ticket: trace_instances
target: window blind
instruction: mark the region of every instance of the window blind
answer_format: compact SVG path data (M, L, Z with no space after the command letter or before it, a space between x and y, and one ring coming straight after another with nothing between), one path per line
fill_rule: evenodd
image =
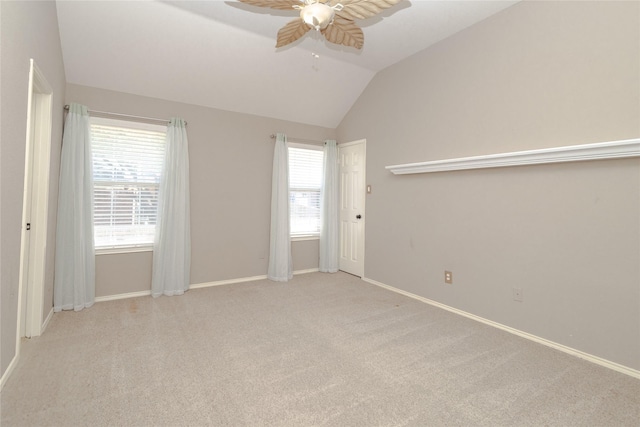
M315 147L305 148L289 147L289 175L290 197L290 228L292 236L313 235L318 235L320 231L320 196L323 178L323 151Z
M159 130L153 130L127 126L126 121L119 125L99 123L92 119L91 128L91 138L93 161L94 195L94 228L96 248L107 248L145 246L153 244L157 214L158 193L164 158L164 150L166 130L161 132L162 126L149 125Z

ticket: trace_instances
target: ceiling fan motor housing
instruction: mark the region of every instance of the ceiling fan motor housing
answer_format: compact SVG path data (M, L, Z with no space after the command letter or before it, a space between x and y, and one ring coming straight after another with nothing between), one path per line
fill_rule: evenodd
M325 3L317 2L305 5L300 12L300 16L303 21L314 29L319 30L324 29L333 22L335 16L335 12L333 8Z

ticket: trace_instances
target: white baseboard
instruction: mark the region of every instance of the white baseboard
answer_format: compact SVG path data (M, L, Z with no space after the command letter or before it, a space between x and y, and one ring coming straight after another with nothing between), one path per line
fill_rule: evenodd
M262 280L267 279L267 275L262 275L258 276L254 276L241 278L216 281L202 283L196 284L191 284L189 288L190 290L215 286L218 286L231 284L248 282Z
M0 379L0 392L1 392L5 384L11 375L17 364L19 359L20 352L16 351L15 355L2 376Z
M41 329L41 335L43 334L47 327L52 317L54 312L52 307L46 318L43 323Z
M17 364L19 359L20 354L21 338L17 342L17 346L15 354L12 360L9 365L0 379L0 391L2 390L6 382L11 375ZM53 306L45 319L43 323L40 331L40 335L42 335L46 329L54 313Z
M95 297L95 302L103 302L116 300L123 299L139 297L144 296L151 296L151 290L147 290L145 291L140 291L128 293L118 294L99 297Z
M528 333L478 316L438 302L382 283L368 278L363 277L362 280L369 283L403 295L420 301L430 305L438 307L451 312L502 330L532 341L555 349L574 356L613 370L630 376L636 378L640 379L640 371L581 351Z
M20 353L21 339L19 339L17 343L18 347L12 360L9 365L0 379L0 391L2 390L6 382L11 375L17 364L19 359ZM46 329L54 313L53 306L45 319L43 323L40 331L40 335L42 335Z
M241 278L207 282L195 284L191 284L189 288L190 290L210 287L255 281L268 279L266 275L262 275L258 276L253 276ZM96 297L94 302L101 302L138 297L151 295L151 290L146 291L142 291L127 293ZM318 272L319 268L311 268L313 269L298 270L293 272L294 275L304 274Z
M294 275L306 274L310 273L319 272L319 268L311 268L313 269L298 270L293 272Z
M201 283L197 284L192 284L189 289L196 289L209 287L248 282L262 280L266 280L268 275L261 275L259 276L254 276L242 278L233 279L217 281ZM294 275L305 274L309 273L318 272L319 270L317 267L312 269L298 270L293 272Z

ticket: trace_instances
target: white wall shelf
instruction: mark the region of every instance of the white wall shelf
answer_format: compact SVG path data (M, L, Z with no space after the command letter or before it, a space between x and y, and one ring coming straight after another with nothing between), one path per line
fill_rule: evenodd
M618 141L559 147L470 157L386 166L386 169L397 175L475 169L505 167L567 162L636 157L640 157L640 139L632 139Z

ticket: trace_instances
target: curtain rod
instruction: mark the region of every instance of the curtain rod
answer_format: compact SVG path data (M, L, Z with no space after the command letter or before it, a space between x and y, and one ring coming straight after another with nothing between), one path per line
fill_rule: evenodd
M287 140L291 142L317 144L325 144L325 141L321 141L308 139L300 138L293 138L287 137ZM274 139L276 138L276 134L271 134L269 138Z
M126 114L109 112L91 110L87 109L88 113L91 113L99 115L118 117L125 118L130 118L143 120L160 122L168 124L171 120L163 119L146 117ZM64 110L67 111L70 109L68 104L64 106ZM188 124L185 120L185 126Z

